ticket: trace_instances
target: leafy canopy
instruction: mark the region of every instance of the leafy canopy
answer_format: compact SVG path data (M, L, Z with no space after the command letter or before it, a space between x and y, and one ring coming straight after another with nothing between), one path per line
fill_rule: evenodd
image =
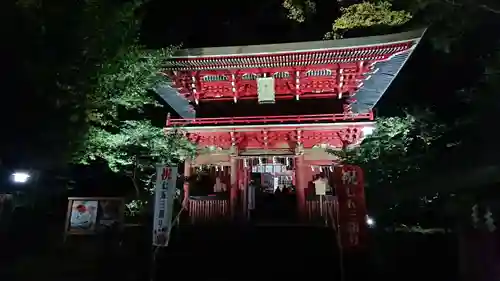
M420 172L426 161L432 146L441 136L445 130L444 126L434 123L428 121L432 119L432 114L427 112L420 114L407 114L403 117L382 117L377 119L376 127L373 133L365 138L359 147L345 149L341 151L329 151L339 157L341 161L359 166L363 168L369 188L379 190L392 186L410 175Z
M174 164L194 154L195 148L178 130L165 135L162 128L163 120L158 121L153 116L162 110L154 89L166 79L161 73L163 62L172 54L173 48L150 50L139 43L138 34L141 22L138 13L144 2L140 1L98 0L74 1L54 0L21 0L17 6L32 32L30 34L37 53L29 57L27 70L31 70L33 79L40 79L41 94L63 111L71 122L66 128L79 133L68 139L76 144L68 149L68 155L72 155L72 161L81 164L90 164L97 160L104 160L113 171L129 175L137 186L137 180L149 181L154 170L154 164L158 162Z
M376 3L366 2L355 4L341 8L341 16L335 20L332 26L332 31L327 33L325 36L326 39L335 39L342 38L345 32L352 29L371 28L371 29L383 27L383 28L403 25L410 21L412 17L411 13L403 10L392 10L392 4L386 1L374 2Z

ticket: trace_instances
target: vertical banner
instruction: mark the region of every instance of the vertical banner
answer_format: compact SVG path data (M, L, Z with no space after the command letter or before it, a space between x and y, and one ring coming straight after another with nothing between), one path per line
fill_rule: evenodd
M340 242L342 247L347 250L352 250L363 247L367 233L366 215L367 215L364 190L364 185L363 172L361 168L357 166L347 165L335 169L335 187L338 200L338 223L340 234Z
M173 208L174 198L175 194L178 169L177 167L171 167L163 165L157 165L157 177L155 189L154 221L153 224L153 245L163 247L167 246L168 244L170 230L172 226Z

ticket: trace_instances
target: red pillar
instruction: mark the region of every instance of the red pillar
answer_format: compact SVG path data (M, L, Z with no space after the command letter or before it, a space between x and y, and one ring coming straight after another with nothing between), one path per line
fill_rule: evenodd
M238 184L241 198L240 201L242 205L241 208L242 213L244 218L248 218L248 171L246 167L245 168L243 162L246 160L241 160L239 161L238 162Z
M232 156L230 160L230 206L231 218L235 218L237 208L236 207L238 203L238 159Z
M306 198L306 194L305 193L308 183L306 175L306 171L307 167L304 160L304 155L297 155L295 159L295 172L296 188L297 210L298 216L301 221L305 219L306 212L305 208L306 206L305 202Z
M189 160L185 160L184 167L184 184L183 182L184 198L182 204L184 208L187 208L189 203L189 193L190 195L189 188L189 179L191 176L191 169L192 171L191 161Z

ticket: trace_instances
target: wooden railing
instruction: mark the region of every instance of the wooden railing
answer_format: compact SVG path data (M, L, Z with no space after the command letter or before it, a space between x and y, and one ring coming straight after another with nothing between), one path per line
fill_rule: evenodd
M230 214L229 199L226 194L219 194L221 195L198 196L190 196L188 207L188 222L193 225L212 224L220 224L230 221ZM337 206L337 201L335 197L327 194L321 201L319 196L312 196L306 199L306 218L308 224L323 225L335 228L335 222Z
M256 116L234 117L201 118L181 119L173 119L168 116L166 123L166 127L177 126L202 125L239 125L265 123L282 123L299 122L299 123L311 121L317 122L322 121L327 121L331 122L344 121L367 120L373 120L373 115L372 111L367 113L347 114L342 113L338 114L324 114L302 115L290 115L268 116Z
M192 224L202 224L215 223L213 224L221 223L226 221L230 218L229 201L228 196L214 195L210 195L208 196L190 196L189 201L188 207L189 221Z
M309 223L319 224L323 224L334 228L335 226L337 203L336 197L331 195L325 195L321 200L319 196L312 196L306 199L306 217Z

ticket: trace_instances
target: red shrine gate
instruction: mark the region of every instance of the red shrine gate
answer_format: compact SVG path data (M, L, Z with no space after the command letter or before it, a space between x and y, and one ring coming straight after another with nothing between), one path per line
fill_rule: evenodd
M191 175L195 167L210 165L224 173L216 179L227 188L229 196L196 198L191 193L189 184L185 184L186 205L194 222L234 218L246 213L246 198L249 175L255 158L263 162L274 161L268 159L284 159L285 170L292 178L297 200L297 212L301 220L310 221L321 215L318 197L309 188L315 176L324 168L327 173L337 160L327 149L339 149L359 145L365 136L373 131L374 126L372 109L383 94L415 48L423 33L418 31L380 36L339 40L250 46L191 49L180 50L167 62L166 75L172 78L172 83L157 91L181 117L167 119L166 131L181 127L186 133L187 137L200 148L197 158L185 163L185 176ZM332 211L333 201L326 200L323 207Z

